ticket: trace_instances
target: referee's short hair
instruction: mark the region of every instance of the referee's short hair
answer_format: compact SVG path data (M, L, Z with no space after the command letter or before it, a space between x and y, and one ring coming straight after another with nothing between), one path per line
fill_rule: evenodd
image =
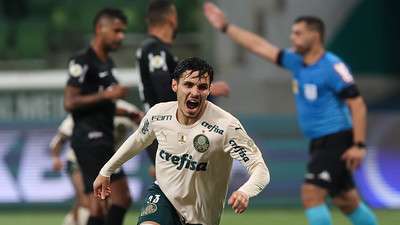
M306 23L307 27L312 30L317 32L320 34L321 42L324 42L325 36L325 27L324 23L321 18L314 16L301 16L297 18L296 18L294 22L294 23L298 23L302 22Z
M93 21L93 27L94 29L101 19L105 18L112 19L118 19L124 23L126 25L128 21L126 16L121 9L113 8L106 7L108 8L103 8L102 10L98 11Z
M147 9L146 17L146 21L150 26L155 25L160 25L164 23L165 23L165 19L171 12L173 6L175 6L173 1L171 0L150 0L150 2Z

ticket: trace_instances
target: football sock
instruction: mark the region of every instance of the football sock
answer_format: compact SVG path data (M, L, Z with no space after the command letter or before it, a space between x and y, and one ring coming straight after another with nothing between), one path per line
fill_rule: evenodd
M310 208L306 209L305 214L306 212L306 216L310 225L332 225L332 220L331 215L327 206L325 205L327 204L323 204Z
M376 217L369 207L367 207L364 203L360 202L359 206L351 213L346 215L349 218L353 225L378 225Z
M105 225L122 225L123 223L124 217L127 211L127 209L116 205L112 205L109 210L106 219Z
M90 216L88 220L87 225L104 225L104 218L102 217L96 217Z

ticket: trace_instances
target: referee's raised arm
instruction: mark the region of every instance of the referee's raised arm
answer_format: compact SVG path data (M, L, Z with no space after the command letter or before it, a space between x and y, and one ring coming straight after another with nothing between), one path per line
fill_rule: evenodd
M280 50L279 48L260 36L256 34L241 28L231 23L227 20L223 11L214 4L210 2L206 2L203 7L205 16L210 24L216 29L227 35L231 39L238 44L261 57L270 61L273 63L277 63Z

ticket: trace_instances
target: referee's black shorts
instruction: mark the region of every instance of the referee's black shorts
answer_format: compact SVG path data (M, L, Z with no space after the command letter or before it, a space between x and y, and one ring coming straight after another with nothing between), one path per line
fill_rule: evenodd
M347 169L345 161L341 159L342 154L353 145L353 137L352 130L346 130L311 140L309 149L310 159L309 163L307 165L307 172L305 176L305 183L313 184L327 190L330 196L333 197L354 188L355 186L351 171Z
M85 193L89 193L93 192L93 183L97 176L98 176L99 172L104 165L112 156L115 152L112 146L102 145L98 145L94 146L73 146L74 151L81 171L84 184L84 189ZM118 169L115 173L111 175L111 182L126 176L122 169Z

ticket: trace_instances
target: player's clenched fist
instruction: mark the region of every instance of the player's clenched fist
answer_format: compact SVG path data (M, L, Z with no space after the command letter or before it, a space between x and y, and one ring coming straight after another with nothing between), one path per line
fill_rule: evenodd
M95 196L96 197L103 200L107 198L111 194L110 179L111 178L103 176L99 174L93 184L93 188Z
M244 212L247 208L249 203L249 196L245 193L241 191L234 191L228 201L228 204L232 206L232 208L235 212L239 214Z

